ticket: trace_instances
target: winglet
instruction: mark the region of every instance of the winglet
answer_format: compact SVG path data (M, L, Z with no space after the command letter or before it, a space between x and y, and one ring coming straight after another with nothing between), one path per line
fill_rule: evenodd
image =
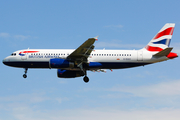
M93 38L96 40L97 41L99 36L97 36Z

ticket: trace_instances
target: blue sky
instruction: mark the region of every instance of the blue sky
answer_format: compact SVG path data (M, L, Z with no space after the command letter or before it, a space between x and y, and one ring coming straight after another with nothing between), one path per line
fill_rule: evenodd
M97 120L102 119L107 120L111 119L116 120L122 119L127 120L157 120L161 119L166 120L179 120L180 116L180 95L179 58L142 67L109 71L102 73L87 72L91 82L85 84L81 78L67 79L58 78L55 69L28 69L28 79L23 79L24 69L17 68L13 68L0 64L0 120L57 120L61 119L66 120ZM176 23L174 32L171 43L174 48L173 51L180 54L180 26L179 7L180 1L176 0L124 0L85 0L68 1L56 0L35 0L28 1L20 0L0 1L0 36L1 60L8 56L13 52L17 50L30 48L35 49L75 49L89 38L99 35L99 39L95 44L95 49L139 49L145 46L162 27L166 23Z

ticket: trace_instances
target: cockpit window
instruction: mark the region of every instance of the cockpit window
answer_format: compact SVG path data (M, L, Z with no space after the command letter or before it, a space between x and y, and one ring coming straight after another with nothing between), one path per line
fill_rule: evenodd
M16 53L12 53L11 56L16 56Z

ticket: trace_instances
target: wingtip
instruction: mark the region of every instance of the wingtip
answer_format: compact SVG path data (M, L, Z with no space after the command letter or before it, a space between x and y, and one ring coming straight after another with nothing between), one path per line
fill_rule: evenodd
M97 36L93 38L96 40L97 41L99 36Z

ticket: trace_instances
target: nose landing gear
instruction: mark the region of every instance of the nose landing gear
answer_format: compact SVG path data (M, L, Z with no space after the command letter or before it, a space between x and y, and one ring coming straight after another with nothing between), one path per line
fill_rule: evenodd
M22 77L27 78L27 74L26 76L28 68L27 69L26 67L24 72L26 73L22 75L24 76Z

